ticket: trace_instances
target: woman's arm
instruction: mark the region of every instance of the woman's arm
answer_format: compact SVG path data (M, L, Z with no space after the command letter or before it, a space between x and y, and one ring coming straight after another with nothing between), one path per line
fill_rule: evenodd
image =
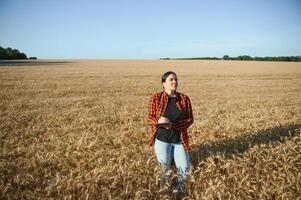
M148 113L147 120L150 125L155 126L156 123L157 125L156 112L156 101L155 101L156 99L155 94L153 94L150 99L148 105Z
M191 103L189 98L187 96L186 98L186 110L185 114L182 119L177 122L172 128L179 130L182 129L187 129L193 122L193 116Z

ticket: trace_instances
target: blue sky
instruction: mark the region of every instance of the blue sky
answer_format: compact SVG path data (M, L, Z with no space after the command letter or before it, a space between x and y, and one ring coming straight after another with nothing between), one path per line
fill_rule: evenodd
M156 59L162 57L183 57L214 56L221 57L226 54L230 56L246 55L255 56L272 56L301 55L301 1L297 0L223 0L185 0L109 0L105 1L97 0L0 0L0 46L16 48L30 56L36 56L40 58L64 58L137 59Z

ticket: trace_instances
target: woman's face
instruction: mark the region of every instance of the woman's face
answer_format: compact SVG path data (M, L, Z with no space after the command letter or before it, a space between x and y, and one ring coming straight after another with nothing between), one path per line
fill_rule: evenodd
M163 82L163 86L165 90L177 91L176 90L178 86L178 83L177 76L174 74L170 74L167 78L165 82Z

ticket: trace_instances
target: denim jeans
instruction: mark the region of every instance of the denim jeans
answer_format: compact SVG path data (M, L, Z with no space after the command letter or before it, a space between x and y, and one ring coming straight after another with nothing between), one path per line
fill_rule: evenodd
M189 156L188 152L186 152L182 144L180 143L166 143L161 141L157 139L155 139L155 141L154 148L157 159L159 165L164 167L163 171L161 174L161 179L163 179L163 181L166 181L166 177L164 176L165 172L166 172L170 169L171 161L174 157L174 159L177 169L178 180L177 183L177 190L179 191L183 190L185 180L188 175L190 168Z

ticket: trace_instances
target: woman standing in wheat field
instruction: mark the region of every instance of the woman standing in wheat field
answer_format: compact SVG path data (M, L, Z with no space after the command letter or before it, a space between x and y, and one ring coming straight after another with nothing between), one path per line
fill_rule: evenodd
M162 79L163 91L155 93L151 96L148 106L148 117L147 115L148 122L151 126L151 136L149 145L154 147L154 150L157 158L158 164L162 170L160 176L160 185L166 185L168 178L165 174L170 168L172 159L174 159L177 170L177 174L178 176L176 189L178 195L183 193L185 180L188 175L190 168L189 155L190 147L188 143L188 136L187 129L193 122L193 117L191 103L187 95L185 95L176 91L178 86L178 81L176 73L171 71L168 71L162 75Z

